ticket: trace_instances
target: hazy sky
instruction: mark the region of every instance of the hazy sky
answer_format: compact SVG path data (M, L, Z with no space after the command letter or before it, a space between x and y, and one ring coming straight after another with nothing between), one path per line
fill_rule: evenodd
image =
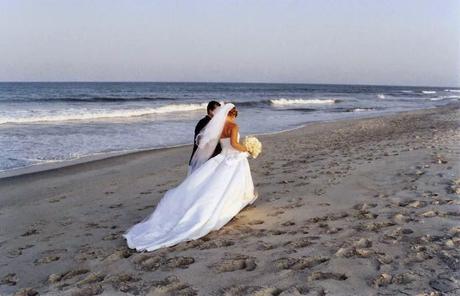
M306 0L302 1L278 0L242 1L220 0L199 1L107 0L0 0L0 81L230 81L255 82L343 83L460 86L460 0Z

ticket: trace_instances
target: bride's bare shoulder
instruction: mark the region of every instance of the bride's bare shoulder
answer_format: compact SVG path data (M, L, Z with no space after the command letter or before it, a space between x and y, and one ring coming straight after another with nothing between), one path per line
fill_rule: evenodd
M239 127L238 124L230 122L228 122L226 123L227 127L227 128L234 129L232 128L237 128Z
M238 126L236 123L228 122L226 122L224 127L223 132L221 137L225 138L226 137L231 137L232 132L236 129L237 131L239 127Z

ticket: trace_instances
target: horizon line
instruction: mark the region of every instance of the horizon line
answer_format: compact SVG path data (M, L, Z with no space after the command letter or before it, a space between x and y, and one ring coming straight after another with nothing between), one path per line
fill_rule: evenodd
M183 83L198 84L261 84L279 84L290 85L288 84L297 85L324 85L357 86L370 86L393 87L422 87L445 88L460 88L460 86L444 85L415 85L393 84L384 84L362 83L319 83L297 82L254 82L222 81L146 81L148 80L131 81L127 80L123 81L119 81L115 80L111 81L107 80L102 81L70 80L51 80L47 81L33 80L12 81L4 80L0 80L0 83L175 83L179 84Z

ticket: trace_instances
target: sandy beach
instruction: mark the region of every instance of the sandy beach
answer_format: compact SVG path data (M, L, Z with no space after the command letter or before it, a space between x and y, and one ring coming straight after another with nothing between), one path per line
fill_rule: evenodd
M128 249L121 235L125 230L151 213L165 192L179 183L185 177L191 146L134 153L21 176L0 179L0 295L307 295L460 295L460 156L459 103L445 107L408 112L371 118L309 124L302 128L278 134L259 136L264 145L263 155L249 162L259 198L221 229L202 238L157 251L141 253Z

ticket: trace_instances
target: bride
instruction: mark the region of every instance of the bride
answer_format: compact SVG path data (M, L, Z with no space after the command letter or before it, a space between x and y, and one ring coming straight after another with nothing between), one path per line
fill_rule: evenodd
M198 148L192 159L190 173L182 183L166 192L153 213L148 217L132 227L123 235L126 239L129 247L141 251L152 251L157 249L174 245L181 242L197 239L207 234L211 231L219 229L232 219L236 214L246 206L254 202L257 197L254 192L254 187L247 158L249 154L244 146L239 143L239 128L235 121L238 112L233 104L229 103L220 107L211 120L197 137ZM222 152L209 160L219 140L222 147Z

